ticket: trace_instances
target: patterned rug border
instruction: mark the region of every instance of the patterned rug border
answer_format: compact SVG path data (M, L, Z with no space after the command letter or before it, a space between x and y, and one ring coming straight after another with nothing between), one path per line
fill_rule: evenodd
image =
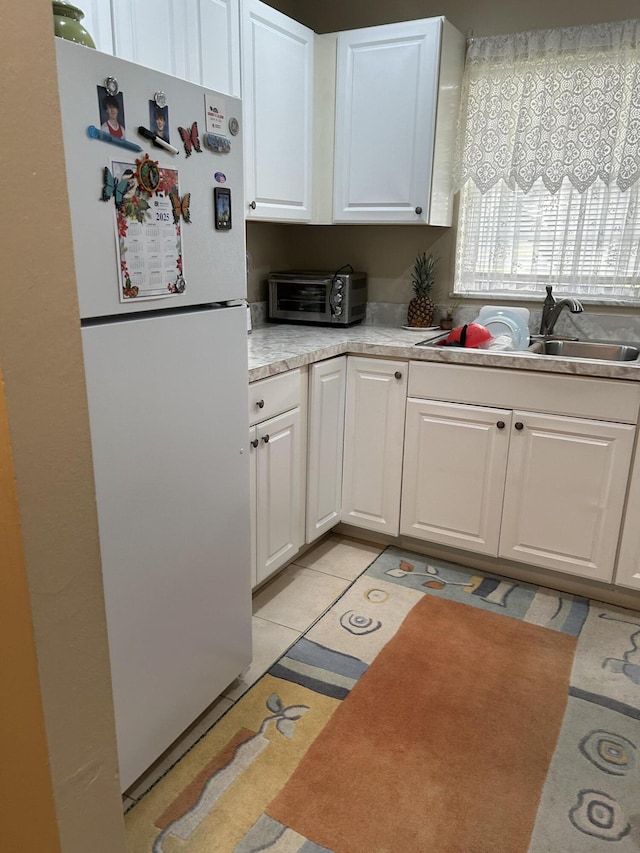
M290 845L300 851L331 851L349 843L349 832L342 813L343 830L332 836L308 809L320 781L332 778L333 764L324 765L328 752L333 756L344 740L344 733L335 738L336 727L355 712L359 720L371 717L367 743L373 732L394 742L385 718L376 718L369 703L362 707L360 699L373 684L376 695L393 695L401 672L419 664L421 676L415 670L410 685L417 685L426 673L434 691L427 699L419 689L414 699L425 708L465 707L459 696L454 707L446 704L457 693L449 680L438 687L438 677L449 664L452 649L477 647L473 667L459 683L492 684L494 668L503 658L511 673L527 674L509 703L509 708L521 706L512 723L501 731L521 752L520 722L529 716L536 731L547 731L543 766L534 751L525 763L531 768L538 762L536 781L524 801L538 803L538 811L529 812L518 823L532 843L528 853L548 851L547 824L555 824L561 834L580 832L584 843L589 835L589 853L614 840L623 842L619 850L630 851L628 844L640 842L640 816L630 812L630 796L635 797L639 767L633 727L640 716L640 663L634 663L640 649L636 641L640 631L629 632L629 625L640 627L640 612L586 596L518 579L389 544L378 552L347 586L196 739L125 811L128 816L200 743L222 724L209 746L175 776L183 792L168 805L167 794L176 787L172 782L148 803L152 811L159 802L163 810L153 822L162 831L152 846L154 851L164 850L164 839L171 835L186 841L197 829L219 797L219 832L230 832L228 842L242 826L242 841L234 849L239 853L265 848L259 845L269 838L269 846ZM292 738L299 718L312 708L329 715L320 730L309 712L310 725L301 730L300 770L286 760L279 775L281 788L254 788L269 796L248 824L246 811L231 799L223 806L223 794L245 765L259 767L261 750L269 748L269 754L284 756L275 742L264 737L268 721L281 736ZM493 720L493 703L479 703L488 726L484 736L499 730L506 716ZM432 743L427 764L424 755L420 768L436 766L440 755ZM427 840L426 825L407 838L409 846ZM391 680L379 682L389 656L394 654ZM333 803L339 824L342 805L349 800L347 790ZM369 812L376 813L382 804L375 799L378 793L369 791ZM484 815L487 842L500 834ZM221 749L221 745L238 722L245 728ZM563 778L567 767L572 781L567 796L558 780ZM487 660L491 662L485 681L474 681ZM187 794L184 781L195 768L199 768ZM265 703L270 716L256 718L256 709ZM423 640L428 637L429 654L439 665L424 657ZM327 791L339 792L340 778L334 778ZM149 809L145 807L136 826L144 826ZM531 695L530 687L541 674L547 674ZM482 750L472 765L477 769L483 767ZM353 718L347 730L356 734L359 726ZM452 638L442 658L443 636ZM446 731L447 717L439 719L438 730ZM519 777L519 784L531 787L529 776ZM223 724L232 711L237 710L239 717ZM226 824L230 816L238 814L239 823ZM400 791L405 781L397 778L394 789ZM503 797L508 798L513 791L507 782ZM418 634L413 626L415 619L422 619ZM525 850L522 837L513 849ZM548 718L555 701L556 710L550 725ZM464 674L464 657L459 659L458 669ZM507 626L514 621L522 623L523 629ZM516 799L509 810L515 814L519 803ZM497 740L494 752L499 753L503 741ZM460 616L463 607L469 609L469 617ZM420 731L421 717L411 730ZM456 785L457 792L464 795L464 785ZM598 774L610 774L604 784ZM421 743L431 742L423 731ZM579 732L579 751L573 742ZM426 623L419 613L430 613ZM519 669L529 661L530 671ZM316 697L316 706L310 699L310 690ZM294 782L282 783L296 773ZM491 622L502 615L510 619ZM303 797L296 795L310 785ZM547 688L553 691L540 700ZM227 749L235 750L232 761ZM189 796L199 797L189 805ZM402 773L410 773L411 762ZM452 731L448 742L456 741ZM474 808L475 798L466 805ZM363 766L362 760L350 770ZM378 779L379 771L369 775ZM219 771L214 768L222 760Z

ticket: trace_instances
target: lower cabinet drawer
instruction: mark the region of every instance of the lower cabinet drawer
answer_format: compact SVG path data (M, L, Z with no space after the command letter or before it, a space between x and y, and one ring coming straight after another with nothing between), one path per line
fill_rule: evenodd
M301 372L299 368L261 380L249 384L249 425L251 426L296 407L300 404L301 394Z

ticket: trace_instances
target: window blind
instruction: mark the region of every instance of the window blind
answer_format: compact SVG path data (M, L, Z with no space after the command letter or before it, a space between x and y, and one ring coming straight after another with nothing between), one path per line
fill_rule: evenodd
M544 292L545 285L552 284L557 293L567 292L577 296L640 301L640 212L638 183L623 192L616 186L597 182L581 193L566 179L557 192L552 195L540 181L526 193L518 188L511 189L501 182L483 195L471 180L461 189L456 267L455 291L460 293L489 291L506 294L537 295Z

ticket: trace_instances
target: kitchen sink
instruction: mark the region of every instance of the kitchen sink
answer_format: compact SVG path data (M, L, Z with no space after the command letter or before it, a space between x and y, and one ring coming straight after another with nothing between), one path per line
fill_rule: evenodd
M560 340L538 340L530 345L529 352L568 358L576 358L597 359L611 361L636 361L640 355L640 349L633 345L621 343L586 341Z

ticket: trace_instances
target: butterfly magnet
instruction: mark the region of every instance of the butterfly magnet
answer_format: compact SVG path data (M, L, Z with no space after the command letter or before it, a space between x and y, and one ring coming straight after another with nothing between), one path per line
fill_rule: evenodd
M189 130L182 127L178 128L185 150L186 157L190 157L193 149L200 154L202 151L198 134L197 121L194 121Z
M178 224L182 215L182 217L185 223L191 223L191 219L189 206L191 193L186 193L181 199L177 192L171 191L169 195L171 202L174 221L174 224Z
M121 179L117 180L113 175L109 167L105 166L103 170L103 187L101 196L101 200L106 202L113 198L117 207L121 207L126 195L131 190L131 181L134 174L130 171L123 174Z

